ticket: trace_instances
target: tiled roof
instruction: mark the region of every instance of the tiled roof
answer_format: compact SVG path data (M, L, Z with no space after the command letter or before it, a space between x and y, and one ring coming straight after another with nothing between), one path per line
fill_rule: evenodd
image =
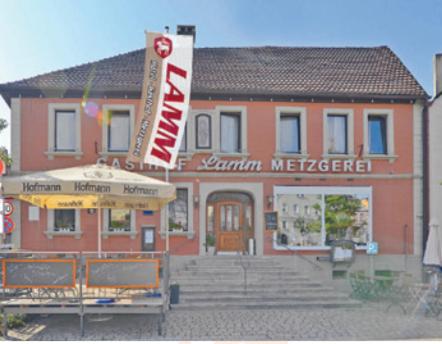
M192 88L193 97L277 97L368 97L415 98L428 97L424 90L396 55L387 47L363 48L267 47L235 48L195 48ZM39 92L45 94L51 90L83 92L89 81L92 92L126 92L139 94L141 89L145 50L141 49L94 62L29 78L23 80L0 85L0 92L5 98L20 92Z

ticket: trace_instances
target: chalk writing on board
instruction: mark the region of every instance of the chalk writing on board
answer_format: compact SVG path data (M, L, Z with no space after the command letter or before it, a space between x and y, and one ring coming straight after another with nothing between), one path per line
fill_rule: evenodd
M75 283L75 260L44 260L22 259L23 260L5 259L5 285L8 287L20 288L35 287L72 287Z
M147 260L119 260L96 259L87 261L87 287L120 287L129 288L133 287L156 288L158 285L158 275L159 261L154 259Z

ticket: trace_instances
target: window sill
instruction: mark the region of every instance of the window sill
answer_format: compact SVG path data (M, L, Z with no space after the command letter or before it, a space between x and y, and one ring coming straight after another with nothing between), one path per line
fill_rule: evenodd
M179 158L185 159L187 160L191 160L193 156L194 153L190 152L179 152L178 157Z
M49 239L53 239L54 236L72 236L76 239L80 239L82 234L82 231L58 231L48 230L44 232L48 238Z
M169 231L169 237L186 237L189 239L193 239L194 237L194 232L190 232L174 231ZM160 235L163 240L166 236L166 232L165 231L161 231L160 234Z
M43 154L47 155L49 160L53 160L55 156L56 157L74 157L78 160L80 160L83 155L83 152L79 151L72 151L74 152L66 151L47 151Z
M104 152L99 152L99 155L103 157L107 157L111 156L118 157L126 157L128 154L128 152L118 152L106 151Z
M230 157L243 158L247 158L251 155L249 153L243 152L234 152L230 153L220 152L215 152L217 153L212 153L217 157L221 157L219 158L226 157Z
M213 153L216 151L212 148L194 148L194 152L197 153L208 154Z
M302 153L291 153L277 152L273 154L273 156L275 159L282 158L289 158L304 159L308 159L309 155L310 154Z
M392 155L374 154L367 154L363 155L364 160L365 159L376 160L387 160L391 163L395 162L398 158L398 155Z
M129 231L131 232L123 231L116 231L116 232L104 230L101 234L103 238L104 239L108 239L109 237L116 236L128 236L132 239L135 239L137 234L137 232L135 231Z
M331 246L281 246L278 244L274 243L273 246L273 250L280 251L327 251L331 250ZM360 246L356 246L354 250L359 252L368 250L366 245L362 245Z
M350 159L355 159L357 156L355 154L351 153L347 154L324 154L323 153L322 158L326 160L335 159L343 159L341 160Z

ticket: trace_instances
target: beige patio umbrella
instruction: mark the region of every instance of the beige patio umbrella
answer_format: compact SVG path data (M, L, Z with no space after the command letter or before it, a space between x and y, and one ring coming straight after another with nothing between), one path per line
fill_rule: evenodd
M20 176L3 177L1 184L2 195L26 201L42 208L55 209L79 209L98 208L98 252L101 252L101 208L126 209L158 210L171 201L175 199L175 185L135 173L100 164L39 172Z
M430 229L427 241L423 259L423 264L429 266L441 268L442 266L442 236L441 229L437 221L433 219L430 223ZM439 274L436 270L432 272L431 279L432 290L437 290L439 283Z

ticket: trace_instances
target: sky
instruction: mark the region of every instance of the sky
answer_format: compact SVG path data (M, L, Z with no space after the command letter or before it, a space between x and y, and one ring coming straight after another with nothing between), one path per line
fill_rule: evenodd
M245 46L273 45L278 46L372 46L389 45L402 60L429 94L432 95L432 61L434 54L442 52L442 0L369 0L176 0L0 0L0 83L17 80L60 69L93 61L140 48L144 45L144 30L163 32L165 25L170 26L170 32L174 34L177 23L197 25L196 47ZM0 117L9 120L10 110L4 101L0 98ZM8 130L0 133L0 146L10 147L10 134Z

